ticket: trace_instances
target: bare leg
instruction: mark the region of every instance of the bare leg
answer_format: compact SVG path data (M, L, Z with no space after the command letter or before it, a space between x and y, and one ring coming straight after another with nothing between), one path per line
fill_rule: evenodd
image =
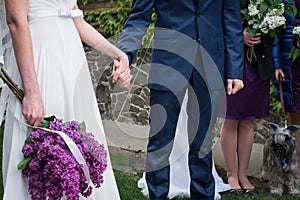
M252 149L254 133L253 125L254 121L252 120L242 120L239 125L238 132L239 132L238 137L238 145L237 149L238 161L238 176L240 184L243 189L253 189L255 188L250 182L247 177L247 171Z
M221 146L225 162L227 168L227 172L228 182L232 188L233 189L241 189L241 187L239 184L238 175L236 166L236 162L237 142L237 133L239 121L237 120L225 119L222 127L221 132L220 138Z
M289 124L292 125L300 125L300 113L289 113ZM297 142L297 149L299 153L300 151L300 130L297 130L295 134L296 144ZM298 167L300 173L300 159L298 159ZM299 180L300 182L300 178L299 176Z

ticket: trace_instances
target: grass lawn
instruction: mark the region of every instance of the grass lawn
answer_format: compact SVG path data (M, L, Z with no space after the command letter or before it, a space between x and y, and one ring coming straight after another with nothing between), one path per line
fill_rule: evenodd
M141 178L142 174L140 173L133 173L137 161L141 161L141 157L145 156L137 156L136 152L121 149L110 147L110 154L115 171L115 174L117 181L119 192L120 192L121 200L145 200L149 199L142 194L137 186L137 181ZM248 195L241 195L239 196L231 194L227 192L222 193L222 200L296 200L300 200L300 196L294 197L296 196L290 196L286 194L281 197L275 197L269 194L267 184L265 181L256 178L250 177L251 182L260 190L260 193L252 196ZM217 166L216 168L219 174L222 178L226 177L226 171L220 167ZM172 200L188 200L188 198L176 198ZM119 167L121 166L127 166L125 167Z
M115 171L115 173L119 190L120 194L122 200L146 200L149 198L144 197L140 191L137 187L137 182L141 176L141 174L126 173L118 171ZM241 195L239 196L231 194L228 192L222 193L222 200L300 200L300 196L294 197L286 194L281 197L275 197L269 194L267 188L267 186L265 182L258 179L251 178L251 179L256 186L260 189L260 193L256 195L251 196L249 195ZM188 200L188 198L176 198L172 200Z

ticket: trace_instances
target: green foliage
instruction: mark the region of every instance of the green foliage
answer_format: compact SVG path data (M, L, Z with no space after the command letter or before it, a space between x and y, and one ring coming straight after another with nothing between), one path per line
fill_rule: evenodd
M277 100L274 96L274 86L275 88L273 81L270 81L270 106L271 110L280 112L281 110L281 106L282 108L280 101Z
M82 5L86 5L88 2L88 0L81 0Z
M300 41L298 41L297 44L297 46L292 46L292 48L288 58L291 58L293 62L300 56L300 50L299 46L300 48L299 43Z
M112 7L108 8L97 9L85 11L84 12L85 17L86 21L94 25L96 24L103 32L106 36L118 35L121 31L126 20L127 16L130 11L131 8L132 0L110 0L111 3L117 5ZM142 46L145 48L150 48L152 44L153 37L154 23L151 23L142 41ZM88 4L88 0L82 0L82 4L84 5ZM152 17L152 22L154 21L155 17L155 12L153 12Z
M151 48L154 35L154 23L151 23L146 33L143 38L142 42L142 46L145 48ZM153 21L152 19L153 22L155 18L155 11L152 16Z
M132 2L132 0L112 0L110 1L114 6L113 2L117 5L109 8L102 8L97 10L85 11L84 12L86 21L90 23L96 23L106 36L107 35L115 35L120 33L125 22L127 16L130 11ZM88 0L82 0L82 2L87 2L88 4Z

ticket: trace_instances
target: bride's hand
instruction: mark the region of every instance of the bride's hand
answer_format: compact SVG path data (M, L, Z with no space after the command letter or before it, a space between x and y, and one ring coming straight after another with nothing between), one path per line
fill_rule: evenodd
M124 54L118 58L114 60L113 75L113 82L117 82L121 87L128 87L130 83L132 76L130 73L129 63L128 58L126 54Z
M44 117L44 107L42 99L40 95L39 94L27 95L25 93L25 95L22 101L22 112L25 118L29 124L34 126L37 127L41 122Z

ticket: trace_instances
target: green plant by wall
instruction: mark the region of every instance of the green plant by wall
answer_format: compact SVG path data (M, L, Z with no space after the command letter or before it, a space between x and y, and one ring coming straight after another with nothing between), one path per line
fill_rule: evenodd
M81 0L82 5L86 5L88 2L88 0Z
M270 81L270 109L274 111L280 112L281 110L281 106L282 108L280 101L277 100L274 96L274 82L272 81Z
M132 3L132 0L111 0L110 2L115 4L117 6L114 6L110 8L103 8L95 10L84 11L85 18L87 22L98 25L101 30L102 30L104 34L109 36L119 34L121 31L125 22L127 16L130 11ZM88 0L82 0L83 5L84 4L88 4Z

